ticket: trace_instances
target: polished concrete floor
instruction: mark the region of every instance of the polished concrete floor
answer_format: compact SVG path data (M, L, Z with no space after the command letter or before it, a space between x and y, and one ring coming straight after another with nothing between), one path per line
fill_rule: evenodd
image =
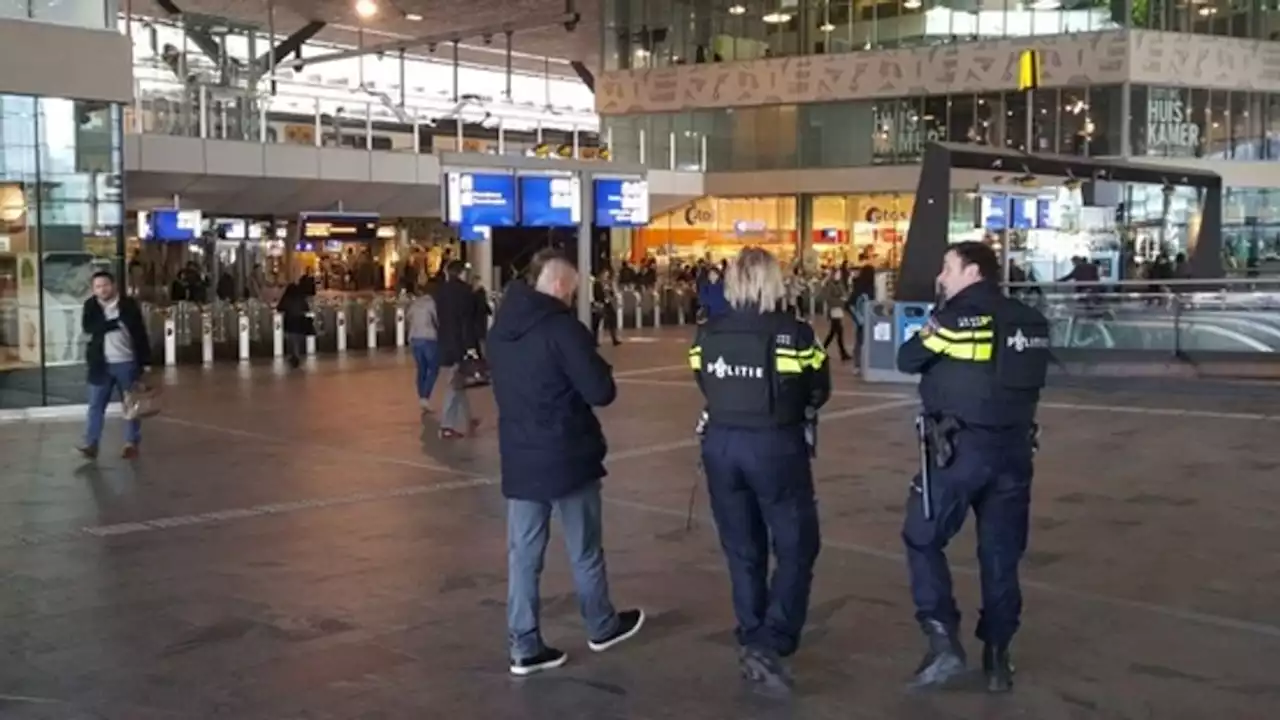
M686 508L697 481L690 429L700 401L685 368L683 333L672 329L605 350L620 376L620 399L602 414L613 449L606 486L608 560L616 603L646 607L652 617L641 637L604 655L587 653L563 553L554 541L544 581L546 637L572 654L564 670L525 680L508 678L504 651L505 545L491 398L485 390L472 393L489 433L448 445L421 429L407 356L390 353L321 361L291 375L269 365L170 372L165 415L146 424L143 458L132 464L115 458L120 421L111 422L102 460L87 465L71 454L81 425L72 421L0 426L0 714L4 720L321 719L631 720L773 718L1157 718L1275 718L1280 710L1280 415L1280 390L1264 385L1123 381L1067 383L1049 393L1041 414L1045 444L1038 461L1030 551L1025 560L1026 617L1017 645L1018 686L1011 696L991 697L973 690L915 696L901 689L921 650L908 598L898 532L914 451L909 387L862 385L843 371L823 424L817 476L824 535L808 632L796 663L799 690L789 702L759 697L741 688L735 670L727 580L701 489L696 490L695 525L686 532ZM968 633L977 610L972 538L967 530L951 550Z

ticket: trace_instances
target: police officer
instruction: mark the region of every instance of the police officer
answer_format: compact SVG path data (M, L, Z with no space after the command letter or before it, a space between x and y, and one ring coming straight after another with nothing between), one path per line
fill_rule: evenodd
M700 326L688 357L707 405L701 427L702 457L713 512L730 573L741 671L745 678L773 690L787 691L793 681L782 660L796 652L808 609L813 566L819 551L820 539L810 461L816 434L817 410L830 398L830 376L825 352L808 324L778 310L786 295L782 271L774 257L761 248L745 248L727 267L724 280L728 311ZM768 582L770 538L776 559L772 586Z
M919 333L900 347L896 361L901 372L922 374L919 387L924 411L917 423L921 434L921 472L914 479L903 530L916 617L928 639L928 650L912 681L916 687L943 685L964 671L966 656L958 638L960 615L955 603L944 549L961 528L970 507L976 514L982 607L975 634L984 644L983 665L989 691L1000 692L1011 690L1014 675L1008 647L1018 627L1022 604L1017 572L1027 541L1036 409L1050 359L1048 321L1037 311L1004 295L997 283L1001 270L994 251L979 242L964 242L949 247L938 280L944 302Z

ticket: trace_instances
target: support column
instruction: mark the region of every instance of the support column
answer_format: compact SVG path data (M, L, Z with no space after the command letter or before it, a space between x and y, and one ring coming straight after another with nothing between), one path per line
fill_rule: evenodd
M474 276L482 283L488 293L496 290L494 283L493 248L492 229L485 238L481 240L467 243L467 249Z
M796 222L797 236L796 247L797 259L805 270L809 272L817 271L817 262L811 262L813 219L812 195L801 194L797 196L797 209Z
M592 280L592 227L594 215L594 174L584 172L579 175L580 181L581 215L578 229L576 262L579 272L579 279L577 301L577 314L580 321L590 329L591 326Z

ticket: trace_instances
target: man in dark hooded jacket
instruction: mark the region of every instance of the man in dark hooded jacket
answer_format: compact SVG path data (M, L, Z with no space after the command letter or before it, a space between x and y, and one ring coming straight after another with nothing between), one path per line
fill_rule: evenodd
M560 517L591 650L601 652L636 635L644 622L643 610L616 611L610 600L602 541L602 508L601 489L607 445L593 408L611 404L617 395L611 367L597 354L593 335L570 311L578 281L577 269L560 253L548 250L537 253L530 266L528 280L510 283L500 303L487 342L493 390L497 406L503 494L507 498L509 583L508 600L508 632L511 674L522 676L561 666L567 661L566 653L544 644L539 628L539 583L553 510Z

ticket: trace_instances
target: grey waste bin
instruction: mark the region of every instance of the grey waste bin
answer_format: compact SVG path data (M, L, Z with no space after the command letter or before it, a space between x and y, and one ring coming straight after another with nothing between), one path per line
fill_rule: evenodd
M867 303L864 320L865 336L861 361L863 379L869 382L887 382L910 383L917 382L918 376L899 373L896 368L896 356L898 348L925 325L933 308L932 303L884 302Z

